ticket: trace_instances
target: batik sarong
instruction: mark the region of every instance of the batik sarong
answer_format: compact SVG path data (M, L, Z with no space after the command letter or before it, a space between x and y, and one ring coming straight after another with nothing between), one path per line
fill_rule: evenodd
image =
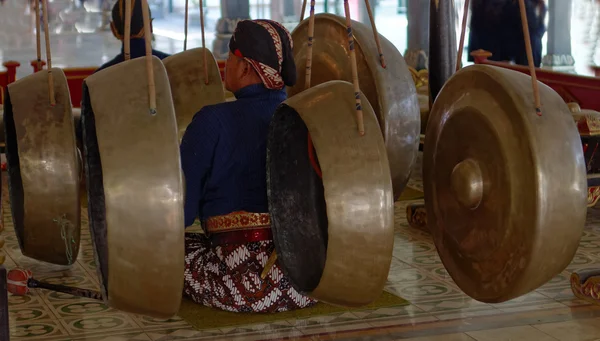
M268 313L288 311L312 306L317 302L299 293L294 289L278 264L272 266L264 280L260 277L274 249L268 214L237 212L230 215L212 218L204 224L209 236L201 233L186 233L185 280L184 293L197 303L231 312L245 312Z

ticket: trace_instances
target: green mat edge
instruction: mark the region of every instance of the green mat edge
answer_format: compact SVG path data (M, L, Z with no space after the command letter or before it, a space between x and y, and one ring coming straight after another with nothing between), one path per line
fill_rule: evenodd
M386 291L383 291L379 298L370 304L362 307L354 308L339 307L319 302L315 306L298 310L271 314L247 313L236 313L228 312L194 303L194 302L186 298L182 300L180 309L178 316L184 320L194 328L198 330L214 329L255 324L262 324L295 319L304 319L312 317L324 316L339 313L352 312L402 306L406 306L411 303L396 295Z

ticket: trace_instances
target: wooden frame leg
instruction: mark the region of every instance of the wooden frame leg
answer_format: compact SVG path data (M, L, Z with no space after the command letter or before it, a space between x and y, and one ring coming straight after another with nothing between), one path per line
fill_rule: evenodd
M7 281L7 272L5 267L0 265L0 340L6 341L10 341L9 320L8 302Z

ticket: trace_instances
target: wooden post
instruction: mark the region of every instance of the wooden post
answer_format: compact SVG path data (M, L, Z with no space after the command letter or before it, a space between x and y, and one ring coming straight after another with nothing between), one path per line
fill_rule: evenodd
M10 340L9 322L8 313L8 303L7 280L7 272L4 266L0 266L0 340L6 341Z

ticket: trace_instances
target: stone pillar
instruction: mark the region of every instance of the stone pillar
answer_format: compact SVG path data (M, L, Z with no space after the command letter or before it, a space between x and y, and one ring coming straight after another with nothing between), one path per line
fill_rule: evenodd
M547 55L543 57L542 64L544 68L570 72L574 72L574 66L575 62L571 52L571 26L572 0L549 0L548 5L548 13L549 17L547 33Z
M430 0L408 0L407 7L407 17L408 21L407 30L407 49L404 55L406 61L409 66L419 70L428 68L429 44L429 21L430 17L429 12Z
M216 59L226 59L228 55L228 47L229 41L237 24L241 20L250 19L250 9L249 0L221 0L221 18L218 19L216 26L216 36L213 45L213 49L212 51Z

